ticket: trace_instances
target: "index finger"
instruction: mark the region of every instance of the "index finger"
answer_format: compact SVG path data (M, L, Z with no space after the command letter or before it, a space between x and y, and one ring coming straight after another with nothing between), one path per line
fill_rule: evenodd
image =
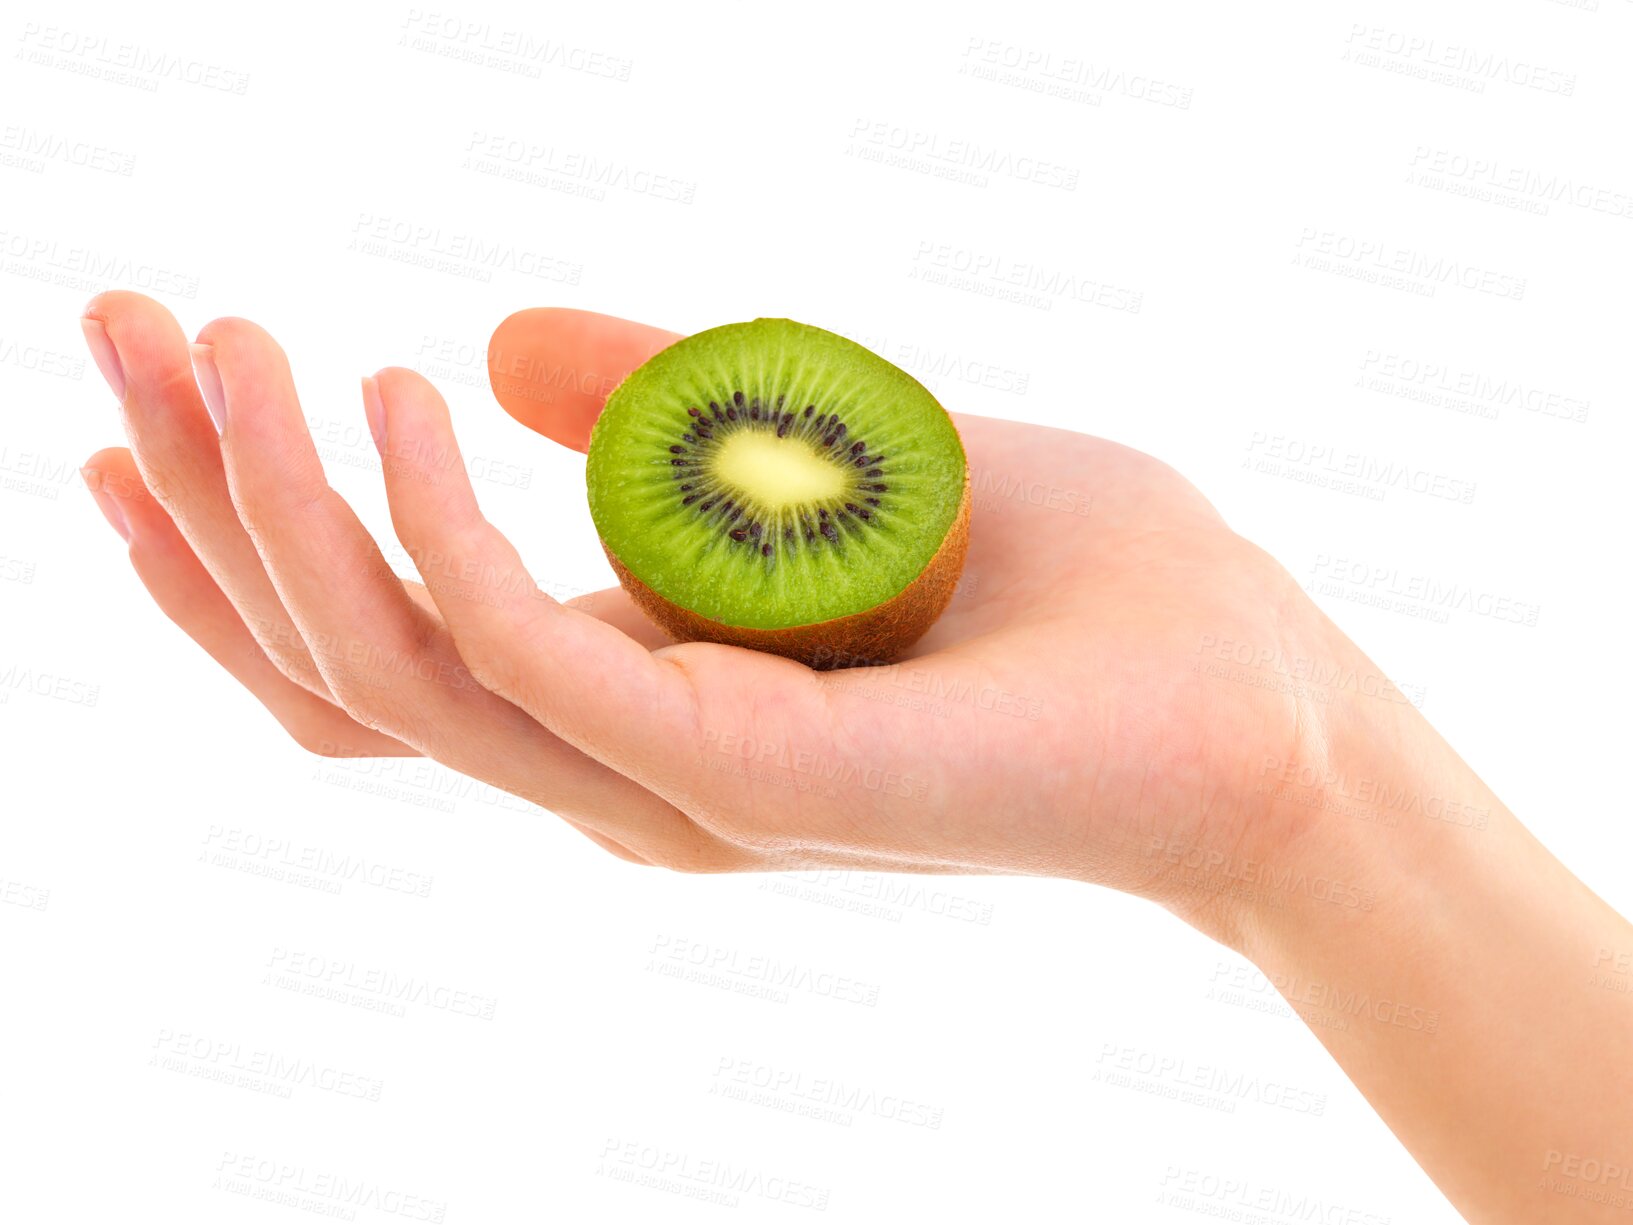
M681 339L682 334L590 311L550 307L522 310L506 318L493 333L488 352L490 384L501 406L520 423L574 450L587 451L591 429L607 397L629 373L659 351Z

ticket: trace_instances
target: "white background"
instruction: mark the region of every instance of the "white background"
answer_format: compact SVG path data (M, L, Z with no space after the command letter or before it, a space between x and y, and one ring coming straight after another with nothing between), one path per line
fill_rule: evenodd
M390 539L356 378L389 363L417 365L447 393L485 505L554 590L609 582L584 504L581 458L525 432L491 402L482 355L493 324L525 305L571 304L686 330L773 313L857 335L923 379L954 409L1078 428L1163 456L1302 579L1544 841L1622 911L1633 909L1625 806L1607 786L1625 750L1626 503L1633 3L1497 0L1486 4L999 6L458 6L279 5L261 12L46 3L7 11L0 65L1 729L8 787L0 836L0 1215L9 1220L293 1221L346 1207L337 1180L371 1197L352 1220L800 1220L977 1220L1190 1222L1267 1196L1285 1206L1271 1221L1451 1222L1458 1218L1308 1033L1260 983L1222 997L1241 962L1148 905L1078 884L854 875L686 878L624 866L540 810L421 762L331 763L306 756L151 605L75 472L92 450L121 440L114 402L81 347L82 303L105 286L155 289L191 333L222 313L257 319L288 348L333 482ZM281 987L280 970L301 984L389 974L492 1003L488 1018L428 1002L388 1015L365 986L341 1001ZM1169 1096L1184 1078L1217 1073L1322 1105L1299 1113L1257 1090L1195 1106ZM711 1162L745 1175L733 1207L696 1201ZM793 975L780 997L752 997L761 956ZM1122 1059L1169 1070L1114 1085L1105 1074ZM246 1086L217 1080L276 1056L278 1070ZM304 1187L299 1208L252 1197ZM711 960L726 985L681 976Z

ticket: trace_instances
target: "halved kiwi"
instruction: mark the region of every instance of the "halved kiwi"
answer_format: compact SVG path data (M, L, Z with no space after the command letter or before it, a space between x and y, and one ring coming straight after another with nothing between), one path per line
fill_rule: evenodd
M620 581L641 608L674 639L722 642L770 651L822 668L888 660L918 639L947 606L963 566L970 506L965 451L950 416L921 384L889 362L842 336L786 319L762 319L705 330L660 352L628 376L609 398L591 434L587 471L590 508L599 536Z

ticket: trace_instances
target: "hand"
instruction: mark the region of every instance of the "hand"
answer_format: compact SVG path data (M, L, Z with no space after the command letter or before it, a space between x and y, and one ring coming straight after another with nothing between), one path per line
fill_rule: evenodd
M281 349L246 320L218 319L199 334L197 382L180 326L154 301L116 291L89 304L87 334L121 401L130 448L93 455L86 476L110 520L127 525L132 563L162 609L252 691L304 747L337 756L421 753L555 811L619 856L690 872L823 866L1058 875L1139 891L1188 909L1209 896L1176 875L1176 864L1283 855L1288 825L1267 819L1260 785L1267 758L1320 765L1336 731L1309 695L1216 674L1220 644L1241 644L1279 659L1327 658L1348 646L1278 564L1230 530L1200 493L1161 462L1114 443L1053 429L960 415L976 496L965 579L946 614L899 664L819 673L768 655L710 644L668 645L616 587L562 606L536 589L518 552L479 512L441 396L417 373L390 368L363 382L363 401L381 452L394 529L427 585L399 582L344 500L326 484ZM582 451L606 390L677 335L587 312L542 309L512 315L494 334L489 360L500 403L529 427ZM219 437L205 403L217 401Z
M106 293L90 303L86 337L121 401L131 449L98 452L86 479L160 607L255 694L304 747L334 755L422 753L553 810L622 858L694 872L819 867L1059 875L1150 896L1257 962L1449 1197L1473 1220L1620 1219L1607 1171L1627 1171L1633 1097L1617 1089L1633 1059L1625 996L1582 981L1633 948L1633 929L1552 857L1271 558L1233 533L1191 485L1158 461L1115 444L1058 430L959 416L975 485L969 556L960 596L904 661L820 674L783 659L714 644L665 644L617 588L562 605L539 592L517 552L479 512L440 395L418 374L390 368L363 382L363 405L380 451L395 532L426 584L402 583L321 471L281 350L255 325L231 318L207 325L194 349L197 384L181 329L161 307L132 293ZM585 312L536 309L506 319L491 342L490 369L498 399L522 423L581 451L605 393L673 334Z

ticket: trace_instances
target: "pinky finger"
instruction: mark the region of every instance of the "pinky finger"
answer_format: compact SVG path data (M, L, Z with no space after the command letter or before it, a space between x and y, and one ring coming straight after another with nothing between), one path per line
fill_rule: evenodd
M395 739L357 723L336 706L286 678L269 659L226 595L222 592L157 500L147 491L127 448L108 448L92 456L80 473L105 517L128 543L131 564L161 610L266 707L298 744L312 752L331 757L416 756L415 751Z

